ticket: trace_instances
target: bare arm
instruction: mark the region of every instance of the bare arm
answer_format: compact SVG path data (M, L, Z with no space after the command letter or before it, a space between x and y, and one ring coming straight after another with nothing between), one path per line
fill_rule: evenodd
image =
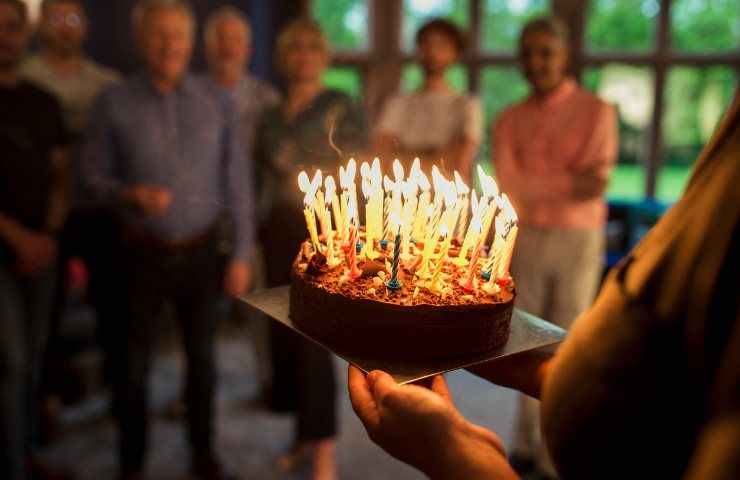
M514 389L539 400L542 387L548 373L552 354L534 350L488 362L467 368L468 371L495 384Z

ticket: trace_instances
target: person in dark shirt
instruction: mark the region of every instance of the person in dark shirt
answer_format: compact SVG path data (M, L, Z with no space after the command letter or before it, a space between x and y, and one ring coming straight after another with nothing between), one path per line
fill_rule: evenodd
M341 160L332 144L349 156L368 145L366 124L362 110L344 93L323 88L320 77L329 62L329 46L319 27L310 21L298 18L282 29L277 42L277 60L287 83L287 95L281 104L266 111L262 119L258 139L257 161L263 217L261 221L260 236L265 258L267 284L271 287L288 284L296 249L305 238L305 228L301 226L302 195L294 188L299 170L319 168L328 173L335 175ZM296 439L293 448L278 460L277 467L283 471L295 469L311 452L313 459L313 479L329 480L335 478L334 439L336 432L336 394L332 358L329 353L273 321L271 333L273 369L273 406L276 410L295 412L297 417Z
M26 457L32 446L34 402L40 364L46 341L54 290L57 242L55 236L63 224L67 208L66 191L68 162L65 146L65 135L59 106L51 96L21 80L18 68L28 40L28 25L25 4L16 0L0 0L0 126L0 478L21 479L26 475ZM39 463L31 461L29 465L34 466Z

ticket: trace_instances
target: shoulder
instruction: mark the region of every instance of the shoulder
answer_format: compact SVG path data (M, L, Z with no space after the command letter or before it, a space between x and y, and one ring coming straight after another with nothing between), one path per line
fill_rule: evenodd
M98 63L92 60L88 60L86 64L88 71L102 83L111 84L116 83L121 81L122 77L120 73L113 69L104 65Z
M247 74L246 79L252 84L255 91L262 99L275 103L281 98L281 96L277 88L268 82L257 76L252 74Z
M588 90L580 86L579 85L574 94L574 99L576 103L589 112L593 112L599 115L609 115L617 113L614 105L601 98Z
M54 109L58 108L58 102L54 96L43 88L36 85L33 81L25 80L21 82L20 91L23 96L35 105L42 107L52 108Z

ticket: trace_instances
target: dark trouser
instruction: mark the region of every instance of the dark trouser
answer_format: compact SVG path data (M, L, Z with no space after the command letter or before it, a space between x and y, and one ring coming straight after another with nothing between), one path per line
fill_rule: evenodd
M104 380L112 385L116 378L120 361L119 342L120 334L118 330L122 324L122 307L120 271L117 232L117 223L112 213L102 207L97 209L77 210L70 213L60 239L59 261L62 268L62 275L66 273L65 265L73 256L81 257L85 263L89 274L88 285L88 296L97 316L97 341L105 353ZM60 320L66 304L68 278L61 277L56 290L49 342L45 359L42 383L42 393L57 393L61 387L58 383L56 370L63 361L66 349L59 335Z
M273 365L273 407L280 411L294 411L297 415L296 440L317 440L334 437L337 431L336 418L336 384L331 353L327 351L274 321L271 327L271 353ZM289 283L291 267L301 243L306 238L305 225L299 207L289 207L271 214L273 221L264 223L261 233L264 252L268 287L274 287Z
M32 445L32 438L35 432L35 403L43 353L47 338L57 269L50 268L35 279L28 280L19 278L7 263L0 259L0 479L23 475L25 457Z
M124 293L128 307L123 339L123 360L122 377L117 394L116 410L121 434L121 458L123 472L142 469L148 434L147 403L147 385L157 321L164 299L170 299L174 304L182 331L188 364L186 395L190 442L194 457L195 470L203 469L212 458L213 416L213 398L215 379L214 354L214 336L217 300L222 286L222 262L216 252L216 235L192 248L177 252L167 251L153 246L124 241L122 249L124 280Z

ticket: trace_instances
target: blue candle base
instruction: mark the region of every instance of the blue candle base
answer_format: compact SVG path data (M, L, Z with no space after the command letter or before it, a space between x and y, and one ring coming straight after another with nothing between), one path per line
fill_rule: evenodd
M386 283L387 288L391 290L397 290L401 288L403 284L400 280L392 281L394 280L388 280Z
M481 270L481 275L484 279L489 280L491 276L491 274L486 272L487 271Z
M356 245L356 252L357 254L361 253L362 249L364 246L364 242L357 242Z
M386 240L380 240L379 242L381 249L385 250L387 247L389 242Z

